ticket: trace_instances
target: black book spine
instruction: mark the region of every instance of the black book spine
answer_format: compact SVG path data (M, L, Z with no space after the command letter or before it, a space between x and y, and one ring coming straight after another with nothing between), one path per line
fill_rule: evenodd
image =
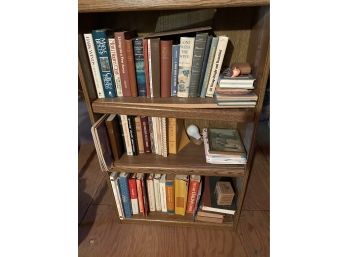
M131 142L132 147L133 155L138 155L139 152L138 149L136 134L135 117L133 116L127 116L128 125L129 129L129 131Z

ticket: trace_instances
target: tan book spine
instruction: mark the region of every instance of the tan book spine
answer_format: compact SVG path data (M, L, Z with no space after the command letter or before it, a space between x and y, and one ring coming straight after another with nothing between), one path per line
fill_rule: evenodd
M141 125L141 121L139 116L137 116L136 118L135 116L135 121L137 137L137 141L138 145L139 153L144 153L144 145L142 131Z
M177 141L176 124L176 118L173 118L169 117L168 120L168 142L169 154L177 154Z

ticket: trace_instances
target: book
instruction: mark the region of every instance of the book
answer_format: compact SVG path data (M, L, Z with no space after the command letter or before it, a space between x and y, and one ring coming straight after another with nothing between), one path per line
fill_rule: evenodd
M184 125L184 119L180 119L168 117L168 153L171 154L177 154L179 149L179 146L181 138L182 132Z
M144 64L145 81L146 87L146 95L147 97L151 97L150 86L149 68L149 56L148 43L148 39L143 39L143 46Z
M113 38L108 38L110 54L113 70L114 83L115 83L116 90L117 96L123 96L122 91L122 86L121 81L119 68L118 63L118 59L117 57L115 39Z
M145 41L141 38L137 38L133 40L134 54L134 58L136 70L136 81L138 92L138 96L146 96L146 79L145 75L144 58L144 52L143 41Z
M141 121L139 116L136 116L135 118L136 134L137 142L139 153L144 153L144 145L142 131Z
M147 35L147 38L161 37L168 36L179 35L195 33L195 32L208 31L212 30L212 27L210 26L201 26L203 27L190 28L180 29L167 31L157 32L151 33Z
M188 213L193 214L195 210L196 202L198 194L199 186L200 186L201 176L199 175L190 175L189 187L188 192L187 200L186 213Z
M155 149L154 153L159 154L159 143L158 145L159 136L157 126L157 121L158 121L156 117L151 117L152 121L152 127L153 135L154 149Z
M154 185L155 199L155 203L156 211L162 211L161 204L161 199L160 188L160 184L161 174L155 174L153 181Z
M143 140L144 150L145 153L151 153L151 141L149 127L148 121L148 117L146 116L140 116L141 127Z
M228 37L226 36L218 36L219 40L217 45L215 54L213 62L210 76L207 88L206 97L213 97L213 96L217 82L220 72L228 42Z
M214 59L218 42L218 37L213 37L212 40L210 48L209 55L207 62L206 69L205 69L203 82L201 90L200 95L201 98L205 98L206 93L211 72Z
M139 212L142 213L145 217L144 201L143 190L142 186L144 175L143 173L137 173L136 176L136 182L137 194L138 200Z
M119 217L121 220L124 219L124 215L123 210L121 197L117 180L117 174L115 171L111 173L110 176L109 176L115 200Z
M218 205L225 205L229 206L232 204L233 198L235 194L231 184L229 181L219 181L216 183L215 192L215 193L217 201L216 201Z
M166 176L165 188L166 190L166 200L167 212L170 213L174 213L175 211L175 196L174 185L175 175L173 174L169 174L167 175Z
M189 93L189 89L191 74L192 61L194 45L195 43L195 38L193 37L181 37L180 40L180 53L179 60L178 79L178 83L177 96L180 97L188 97Z
M137 189L136 180L136 173L132 173L128 179L128 182L130 198L131 202L132 210L132 214L139 214L138 201Z
M172 55L172 40L160 40L160 68L161 74L160 76L161 80L161 84L160 82L161 87L160 94L161 92L161 97L170 97L171 95L171 85Z
M126 52L127 62L128 72L130 87L131 91L131 95L132 97L136 97L138 96L138 92L136 79L135 66L134 58L133 45L133 40L131 39L125 39Z
M92 35L96 53L100 72L102 82L104 91L104 95L108 98L116 96L115 86L114 82L113 73L111 69L111 64L109 46L108 42L107 29L102 29L100 30L92 30Z
M203 216L196 216L195 220L198 221L213 223L221 223L219 224L223 223L223 217L222 219L220 218L209 217Z
M161 208L162 212L167 212L166 195L166 174L162 174L160 181L160 192L161 204Z
M188 96L191 97L197 97L198 95L198 90L201 71L206 43L208 37L208 33L197 33L195 39L192 62L191 75L189 87L189 92Z
M175 214L181 215L185 215L187 199L188 183L188 176L186 175L176 175L174 185L175 183Z
M224 215L222 214L215 213L203 211L197 211L197 216L208 217L212 218L223 219L224 217Z
M131 148L132 148L133 155L138 155L139 151L137 143L136 133L135 118L136 117L128 115L127 117L129 132L131 144Z
M131 218L132 214L131 200L130 199L128 184L128 179L129 173L123 172L119 174L118 180L120 191L122 202L124 213L126 218Z
M162 148L162 155L163 157L167 157L168 155L168 146L167 137L168 139L167 132L167 118L165 117L161 117L161 134L162 138L161 142Z
M105 122L108 134L108 136L114 160L119 160L124 152L124 150L122 141L121 130L119 124L118 116L115 114L110 114L106 120Z
M202 65L200 75L198 86L197 95L200 96L201 94L204 79L207 65L208 64L208 60L210 52L211 45L213 37L214 36L209 35L207 39L204 51L204 53Z
M217 102L243 102L252 101L256 103L258 97L255 93L251 92L250 92L246 94L231 94L229 95L225 93L222 94L215 92L214 97L215 98Z
M152 39L148 39L148 49L149 67L150 89L150 96L153 97L160 97L161 95L160 91L161 87L160 82L161 84L160 73L161 68L160 59L160 39L158 38L150 38Z
M171 96L176 96L177 94L177 86L178 70L179 58L180 48L180 44L176 44L178 45L172 45L172 63L171 82Z
M245 152L244 146L241 140L238 130L234 129L225 129L213 128L209 128L208 131L209 149L209 153L215 154L219 154L236 155L244 154Z
M154 138L154 134L152 120L153 120L152 117L146 117L148 118L149 130L150 135L151 147L151 151L152 153L156 153L155 146Z
M143 197L144 211L144 216L147 216L149 211L149 206L146 187L147 182L146 184L145 174L141 173L140 178L139 178L141 182L142 192Z
M133 155L132 145L130 137L130 133L129 131L127 115L121 115L120 114L122 127L124 138L126 149L127 155Z
M155 197L154 182L154 175L152 172L150 175L149 173L146 179L147 187L148 198L149 208L150 211L156 211Z
M85 36L84 37L87 51L91 68L95 86L98 98L103 98L105 97L101 78L101 74L99 68L97 58L94 44L93 40L92 35L91 33L87 33L83 35Z
M236 207L235 205L225 206L218 205L216 201L216 197L214 193L214 190L210 190L215 188L216 184L221 178L219 177L212 177L206 176L205 178L204 185L204 189L200 209L203 211L218 213L225 214L229 214L233 215L235 212Z
M162 134L162 121L161 117L156 117L156 123L157 137L158 153L159 155L163 155L163 151L162 136L163 132Z
M114 36L116 43L116 50L118 61L120 71L120 75L122 87L122 90L123 96L132 96L131 91L131 86L129 78L130 77L128 67L126 43L125 39L130 39L134 37L134 33L130 31L124 31L120 32L116 32L115 31Z

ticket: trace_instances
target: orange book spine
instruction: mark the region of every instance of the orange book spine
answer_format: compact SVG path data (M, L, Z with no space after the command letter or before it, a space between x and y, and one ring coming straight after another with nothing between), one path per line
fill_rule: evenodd
M137 179L136 182L137 189L137 193L139 208L139 212L143 214L144 215L145 215L144 210L143 193L142 188L142 184L140 179Z
M187 204L186 213L191 213L191 215L194 211L196 201L199 188L200 181L196 181L190 180L189 187L188 195L187 202L188 200Z
M166 181L166 187L165 185L166 192L166 196L167 212L170 213L174 213L175 211L175 203L174 186L174 181L172 180L168 181Z

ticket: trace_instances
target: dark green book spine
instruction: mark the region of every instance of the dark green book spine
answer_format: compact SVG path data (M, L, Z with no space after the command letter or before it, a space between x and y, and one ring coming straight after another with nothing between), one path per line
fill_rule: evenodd
M207 39L205 48L204 53L203 61L201 71L200 76L197 93L198 97L200 95L202 88L205 74L208 61L212 39L213 38L210 34Z

